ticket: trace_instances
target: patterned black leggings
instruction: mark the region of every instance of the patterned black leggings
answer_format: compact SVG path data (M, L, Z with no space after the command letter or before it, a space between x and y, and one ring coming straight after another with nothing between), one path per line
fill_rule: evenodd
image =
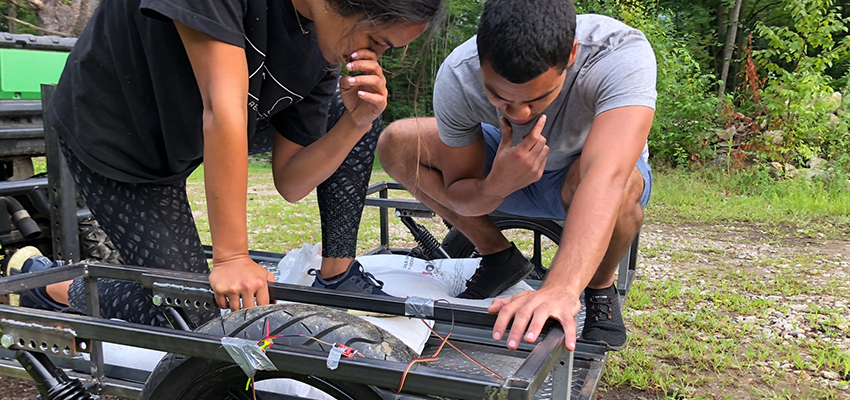
M210 273L187 197L185 182L167 185L149 184L132 184L111 180L88 169L63 143L62 149L78 188L92 213L127 264L199 273ZM381 124L379 117L370 130L352 150L338 170L317 189L322 228L323 257L349 258L355 256L357 234ZM102 317L116 318L147 325L171 326L161 309L153 305L151 291L136 283L101 279L98 283ZM69 290L70 305L77 311L86 312L83 279L73 281ZM248 145L252 153L271 151L271 136L257 134L258 139ZM346 110L337 95L330 109L328 129L334 125ZM190 320L196 324L205 322L219 315L217 311L189 315Z

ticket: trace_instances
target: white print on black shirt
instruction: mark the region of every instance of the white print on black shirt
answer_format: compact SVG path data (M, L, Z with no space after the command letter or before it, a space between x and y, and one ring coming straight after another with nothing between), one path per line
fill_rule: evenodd
M265 64L265 54L261 51L246 37L246 41L254 51L260 55L263 60L260 64L249 76L249 80L254 80L257 74L260 73L258 78L265 82L268 77L275 82L277 86L276 90L270 90L262 85L249 85L253 87L263 88L269 91L266 95L273 95L279 98L271 104L271 106L261 111L259 97L249 92L249 97L248 106L257 113L257 120L261 120L269 118L280 104L283 109L302 100L304 97L292 91L282 84L271 72Z

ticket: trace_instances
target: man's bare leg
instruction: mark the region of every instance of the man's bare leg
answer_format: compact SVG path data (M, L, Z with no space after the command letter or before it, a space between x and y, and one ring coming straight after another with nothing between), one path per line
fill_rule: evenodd
M467 217L457 214L450 208L442 175L438 154L445 145L440 139L435 118L410 118L396 121L389 125L379 138L377 151L382 165L389 175L414 194L416 198L466 235L482 254L492 254L510 248L510 244L493 222L487 217Z

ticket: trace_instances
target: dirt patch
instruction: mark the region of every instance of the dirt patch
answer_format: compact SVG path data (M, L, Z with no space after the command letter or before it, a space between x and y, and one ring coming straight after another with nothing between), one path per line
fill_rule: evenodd
M0 400L36 400L38 393L34 386L33 382L24 380L5 377L1 377L0 380Z
M657 390L651 391L641 391L629 388L611 389L613 388L600 388L597 393L597 400L644 400L657 399L661 392Z

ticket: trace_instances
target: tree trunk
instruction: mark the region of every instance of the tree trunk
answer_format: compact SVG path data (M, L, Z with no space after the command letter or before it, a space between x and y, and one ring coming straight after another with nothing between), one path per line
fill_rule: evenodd
M43 0L44 6L37 13L38 26L53 31L63 32L71 36L79 36L85 24L97 6L100 0Z
M718 97L722 99L725 95L726 83L728 76L729 68L736 39L738 28L739 18L739 14L743 0L736 0L735 4L730 12L729 23L725 46L724 48L721 72L720 87L718 91Z
M80 0L80 12L77 17L77 20L75 24L72 32L71 32L73 36L78 37L83 30L86 24L93 13L99 4L99 0Z
M716 13L716 37L720 40L726 32L728 28L727 26L727 22L725 18L728 14L728 10L724 6L724 1L718 1ZM718 62L722 59L719 57L715 57L714 69L716 74L720 74L722 67L722 62Z
M745 23L749 22L743 14L747 7L747 0L742 0L741 11L739 15L739 23L738 25L736 49L733 53L733 58L737 60L743 59L743 55L739 52L744 48L746 37L747 37ZM731 87L731 90L736 90L739 86L741 82L741 63L736 63L730 66L729 74L732 85L727 84L727 88Z
M13 18L17 18L17 10L15 5L7 1L7 8L6 12L7 16ZM8 28L9 33L17 33L17 27L15 22L11 20L7 20Z

